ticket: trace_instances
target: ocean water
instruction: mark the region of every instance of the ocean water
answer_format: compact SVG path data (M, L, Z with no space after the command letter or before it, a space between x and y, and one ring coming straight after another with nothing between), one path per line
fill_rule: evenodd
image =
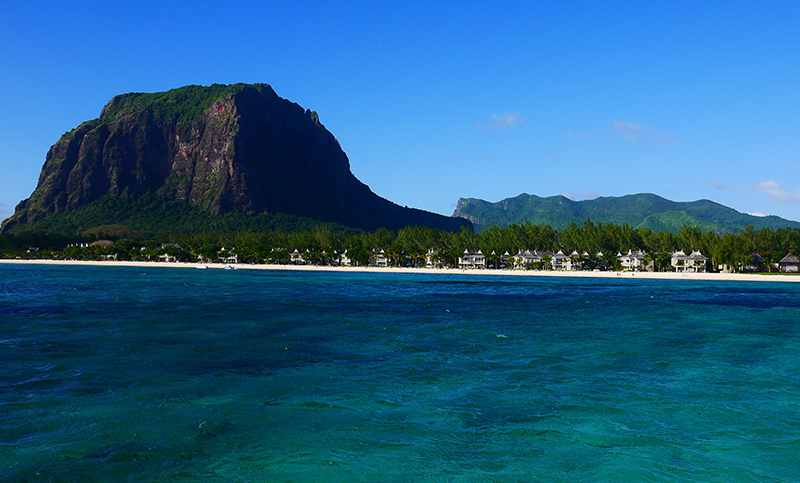
M510 481L539 482L800 482L800 284L674 281L281 271L0 265L0 482L66 482L151 481L195 482Z

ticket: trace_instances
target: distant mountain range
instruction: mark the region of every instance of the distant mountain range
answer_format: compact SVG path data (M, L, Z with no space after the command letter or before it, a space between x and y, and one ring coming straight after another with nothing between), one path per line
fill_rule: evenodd
M564 228L573 222L581 226L587 219L597 223L627 224L636 228L647 228L657 231L679 231L683 225L700 227L703 231L712 230L720 232L736 232L749 225L755 228L778 228L787 227L800 228L800 223L775 216L760 217L741 213L729 207L707 200L688 202L675 202L653 194L636 194L618 197L600 197L592 200L574 201L560 195L544 198L524 193L495 203L473 198L460 198L453 216L464 218L472 222L477 232L493 224L500 227L528 222L535 224L549 225L557 229Z
M351 173L348 158L333 135L320 122L317 114L278 96L268 84L213 85L208 87L189 86L158 93L133 93L116 96L103 108L99 118L86 122L63 135L49 150L34 193L16 207L15 214L3 222L0 232L49 231L74 233L78 229L123 235L138 234L142 236L213 231L305 230L319 223L370 231L381 227L396 230L413 224L452 231L471 225L468 221L397 205L377 195Z

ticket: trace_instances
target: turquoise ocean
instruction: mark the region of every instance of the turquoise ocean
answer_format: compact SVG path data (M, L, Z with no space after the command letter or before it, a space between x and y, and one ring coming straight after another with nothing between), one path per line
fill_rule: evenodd
M800 482L800 284L778 283L413 274L30 265L0 265L0 482L65 482L154 481L196 482L413 482L525 481L529 482Z

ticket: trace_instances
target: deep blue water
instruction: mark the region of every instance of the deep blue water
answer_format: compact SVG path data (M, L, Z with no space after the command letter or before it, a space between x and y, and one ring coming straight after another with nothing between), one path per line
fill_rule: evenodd
M788 482L800 479L800 284L672 281L237 270L0 265L0 481L332 482L336 481L727 482Z

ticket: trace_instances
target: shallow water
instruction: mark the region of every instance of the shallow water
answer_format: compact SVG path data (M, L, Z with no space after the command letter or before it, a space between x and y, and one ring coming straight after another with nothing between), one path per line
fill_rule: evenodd
M0 265L0 481L299 481L634 481L667 482L796 481L800 462L800 328L800 288L795 284L399 274Z

